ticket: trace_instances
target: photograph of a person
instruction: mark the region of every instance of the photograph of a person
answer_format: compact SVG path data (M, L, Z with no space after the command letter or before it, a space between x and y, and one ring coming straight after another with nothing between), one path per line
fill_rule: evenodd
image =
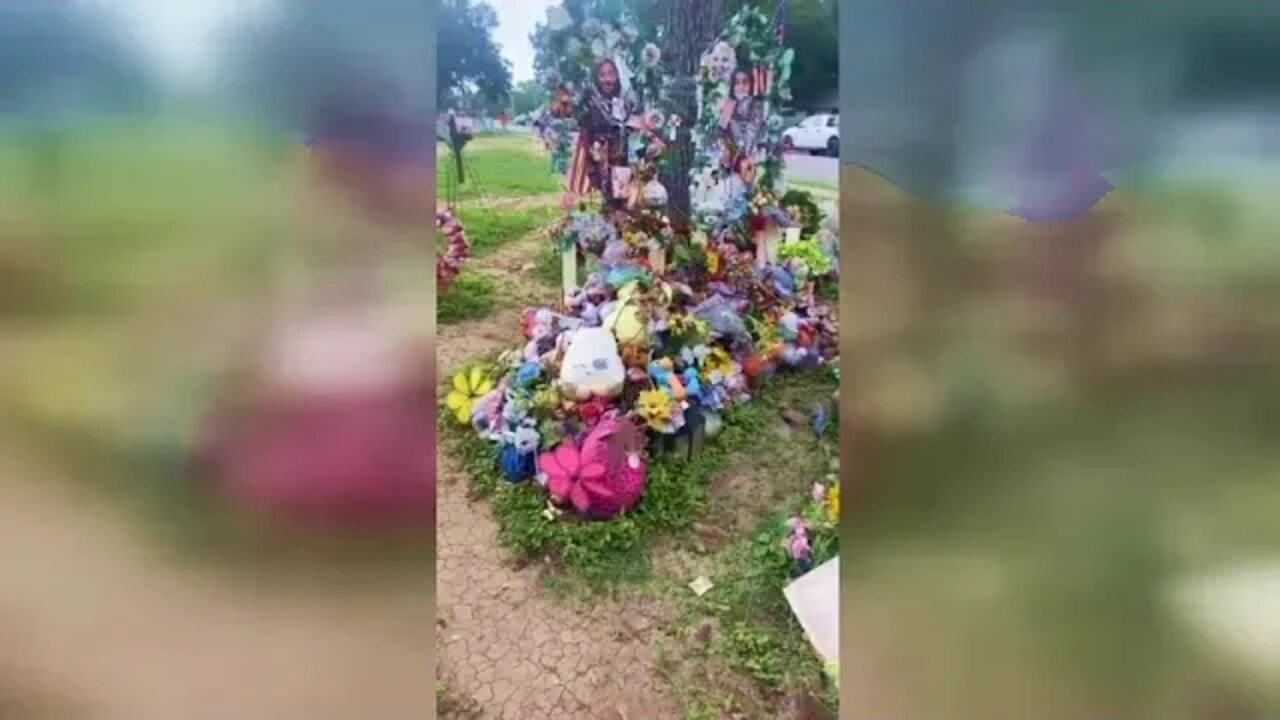
M728 4L662 0L659 13L629 2L614 5L555 0L489 0L496 21L489 31L512 73L509 97L487 97L465 82L446 87L447 102L482 128L463 151L468 178L441 177L442 196L469 233L486 238L439 296L437 360L444 404L439 467L437 650L441 716L562 720L833 717L839 712L839 294L836 159L786 153L782 135L808 113L819 112L838 84L834 68L815 63L802 84L788 64L810 52L835 55L834 2L822 0ZM669 12L681 15L678 27L708 27L710 37L659 31ZM484 118L510 115L507 130Z

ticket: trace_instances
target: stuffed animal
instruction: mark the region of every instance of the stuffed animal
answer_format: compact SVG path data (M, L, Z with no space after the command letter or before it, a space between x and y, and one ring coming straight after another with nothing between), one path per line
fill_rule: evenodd
M610 331L604 328L580 328L573 333L561 364L560 381L567 397L575 400L584 401L594 396L613 398L621 394L626 374L618 349L618 344Z

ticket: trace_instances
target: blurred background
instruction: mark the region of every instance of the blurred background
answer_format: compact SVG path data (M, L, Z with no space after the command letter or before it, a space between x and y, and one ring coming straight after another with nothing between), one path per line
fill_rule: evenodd
M260 717L419 717L431 714L434 469L432 236L435 67L433 3L115 0L21 1L0 5L0 583L0 718L179 717L191 712Z
M1280 380L1279 376L1280 216L1271 198L1280 184L1280 13L1260 3L856 2L841 7L841 196L845 231L843 304L845 467L851 472L842 563L843 708L851 717L1268 719L1280 713Z

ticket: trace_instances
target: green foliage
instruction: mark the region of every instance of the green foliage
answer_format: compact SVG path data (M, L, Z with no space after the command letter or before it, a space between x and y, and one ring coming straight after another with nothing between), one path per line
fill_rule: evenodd
M492 311L494 303L494 289L492 281L486 276L468 273L464 271L442 292L437 294L437 322L443 325L454 324L485 317Z
M512 95L512 112L517 116L537 112L548 100L548 92L541 84L533 80L524 80L517 84Z
M560 287L562 280L561 253L558 248L553 245L548 245L538 252L535 261L534 275L538 280L551 287Z
M447 0L441 4L437 19L437 97L444 105L450 96L473 85L482 96L495 101L505 100L511 93L511 71L493 38L493 31L498 25L496 12L488 2L467 0Z
M779 250L779 257L784 260L796 258L803 261L814 275L819 276L824 275L832 270L832 263L823 250L815 240L809 239L791 243L783 244Z
M812 193L801 189L789 189L779 200L779 205L792 214L794 219L802 224L804 236L813 236L819 231L823 217L822 212L814 200ZM799 212L792 212L793 208Z

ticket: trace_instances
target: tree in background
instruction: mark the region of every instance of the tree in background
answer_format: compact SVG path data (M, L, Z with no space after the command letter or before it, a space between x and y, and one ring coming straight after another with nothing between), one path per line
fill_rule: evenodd
M546 103L549 97L549 93L543 85L535 80L526 80L517 84L512 95L512 112L517 116L534 113Z
M496 12L487 2L467 0L447 0L441 5L438 17L437 48L437 86L438 98L442 104L458 96L476 96L495 103L504 103L511 95L511 69L501 54L492 34L498 23Z
M494 40L493 33L498 24L496 12L486 1L446 0L440 7L437 26L437 99L441 109L454 109L493 114L506 107L511 95L511 70ZM461 152L468 136L451 128L447 135L454 158L458 182L464 182L464 167Z

